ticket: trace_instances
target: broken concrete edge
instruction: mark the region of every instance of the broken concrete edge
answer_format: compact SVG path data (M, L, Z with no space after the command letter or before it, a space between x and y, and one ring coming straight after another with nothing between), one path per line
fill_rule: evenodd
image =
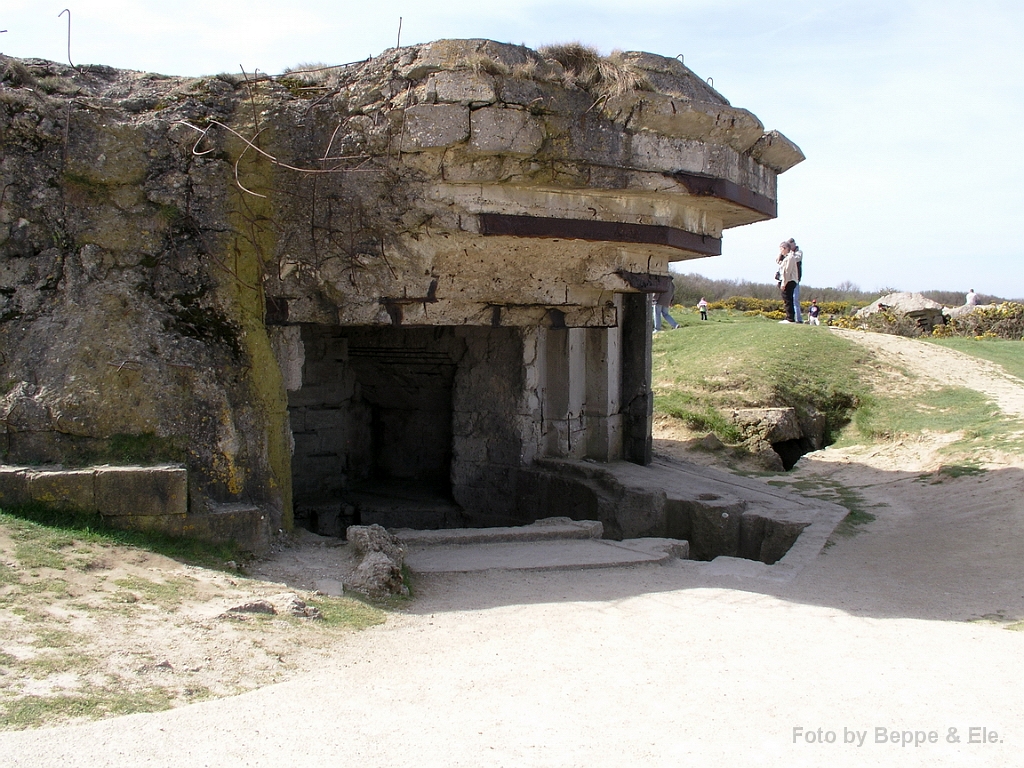
M189 511L188 470L179 464L162 464L150 466L121 466L105 465L81 468L0 465L0 506L11 507L39 504L51 509L86 515L100 515L105 522L115 529L160 533L165 535L214 543L231 542L242 551L260 553L269 549L270 535L269 515L258 506L241 503L229 504L208 504L200 511Z
M685 566L699 568L706 572L728 572L734 575L788 581L816 558L848 510L837 504L765 484L756 480L705 467L676 462L663 466L661 461L647 467L621 462L599 464L579 460L543 458L536 461L535 466L567 476L575 476L616 490L622 504L623 493L649 495L656 490L662 491L668 503L677 502L697 504L733 514L753 522L757 519L800 530L793 542L779 559L770 565L756 559L720 554L709 560L688 560ZM656 469L670 469L674 487L659 486ZM689 541L690 557L694 555L694 543ZM700 492L713 487L714 494Z
M603 525L598 521L587 520L575 521L567 517L554 517L538 520L529 525L509 527L444 529L434 530L395 529L390 531L408 546L444 546L501 542L579 539L601 539L603 535Z

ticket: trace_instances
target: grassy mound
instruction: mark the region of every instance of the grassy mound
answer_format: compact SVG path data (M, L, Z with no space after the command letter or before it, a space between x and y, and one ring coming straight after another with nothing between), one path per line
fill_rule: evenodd
M675 315L682 327L678 330L656 334L653 349L653 381L656 413L682 420L692 430L713 432L726 443L740 442L740 434L728 417L729 409L741 407L793 407L800 411L813 407L826 416L826 443L856 444L895 439L928 431L961 434L948 450L952 453L968 453L982 449L1014 451L1024 448L1024 424L1005 416L982 393L961 387L938 387L917 380L913 374L882 362L868 350L820 327L782 324L736 312L712 312L708 321L700 321L696 312L676 309ZM934 342L1001 365L1010 373L1024 379L1024 343L956 338Z
M864 349L819 327L780 324L758 317L749 317L728 313L712 313L710 321L700 321L694 313L678 314L682 328L655 336L653 352L653 379L656 412L684 420L691 428L712 431L727 442L736 442L740 435L722 412L736 407L789 406L802 411L812 407L826 416L826 440L830 442L851 419L853 411L871 391L864 384L864 370L871 362Z

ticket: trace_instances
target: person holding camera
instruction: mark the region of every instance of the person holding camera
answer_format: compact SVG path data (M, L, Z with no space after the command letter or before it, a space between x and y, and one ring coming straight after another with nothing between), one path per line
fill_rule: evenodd
M778 260L779 266L776 277L782 295L786 317L781 323L795 323L794 296L799 280L799 261L796 256L796 252L790 248L789 241L780 244L780 252Z
M800 286L802 282L802 252L797 245L794 238L790 238L787 242L790 252L794 254L797 264L797 278L793 301L794 309L794 318L796 323L803 323L803 318L800 303Z

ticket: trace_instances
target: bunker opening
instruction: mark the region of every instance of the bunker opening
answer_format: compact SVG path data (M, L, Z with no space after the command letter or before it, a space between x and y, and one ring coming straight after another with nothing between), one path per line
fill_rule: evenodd
M377 522L388 526L447 527L461 522L452 495L453 386L465 345L450 328L337 327L307 324L302 326L304 358L301 388L289 394L289 407L295 448L292 462L295 523L322 535L342 536L347 525Z
M377 523L385 527L428 529L517 525L514 496L508 491L509 475L521 463L526 438L520 421L524 388L522 328L510 327L452 326L339 326L301 324L301 380L289 392L289 410L294 444L292 461L293 503L296 524L324 536L343 536L348 525Z

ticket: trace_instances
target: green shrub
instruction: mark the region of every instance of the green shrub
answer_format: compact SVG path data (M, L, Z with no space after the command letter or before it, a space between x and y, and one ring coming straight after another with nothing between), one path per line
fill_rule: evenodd
M1024 304L1013 302L1005 302L996 306L980 308L951 320L947 325L936 329L932 334L938 337L960 336L978 338L997 338L1013 340L1024 340Z
M749 316L759 315L775 319L781 319L784 315L784 304L782 299L768 299L745 296L735 296L722 300L709 302L709 309L730 310L741 312ZM852 310L850 302L831 301L818 303L823 315L831 315L844 316ZM800 301L802 312L806 315L811 305L811 301Z

